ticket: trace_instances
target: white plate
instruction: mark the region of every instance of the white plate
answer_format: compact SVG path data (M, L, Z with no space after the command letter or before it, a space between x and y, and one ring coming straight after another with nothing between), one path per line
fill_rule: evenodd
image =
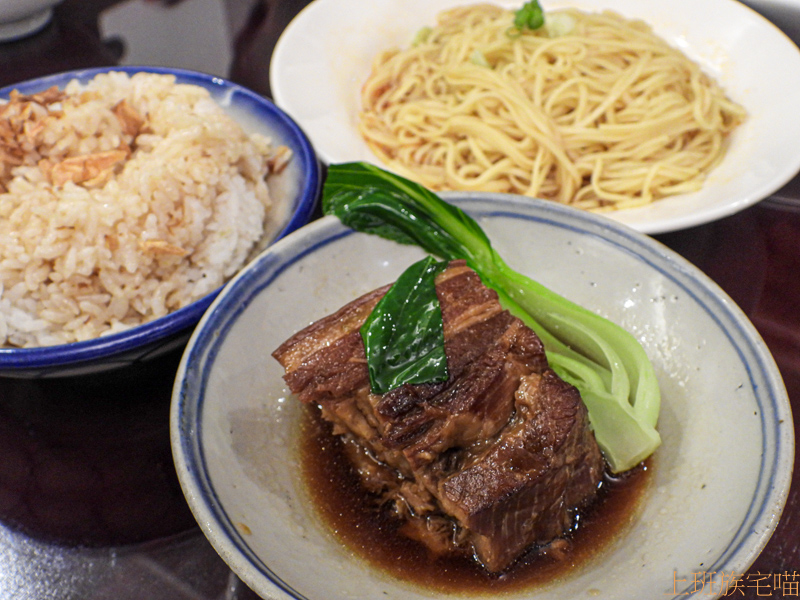
M620 323L640 339L654 363L663 393L659 430L664 442L655 454L650 484L626 531L602 554L564 578L534 591L537 599L590 598L616 599L675 598L714 599L709 587L691 594L693 574L715 572L715 591L722 573L743 575L773 533L789 490L794 455L794 434L788 398L772 356L744 314L713 282L686 261L648 237L597 216L549 202L514 197L450 193L445 195L478 219L508 263L564 295ZM287 336L377 286L393 281L422 251L347 230L332 216L305 226L270 248L224 289L198 326L183 358L174 390L170 425L177 472L189 504L205 534L230 567L259 594L268 599L338 600L363 598L415 600L442 596L410 586L374 569L338 543L317 517L304 488L297 459L299 404L285 389L280 365L269 355ZM503 594L506 600L531 598L531 589Z
M701 191L659 201L646 207L607 213L613 218L645 233L655 234L702 224L737 212L770 195L791 179L800 168L800 112L796 109L800 91L800 53L794 43L764 17L734 0L673 0L668 2L633 0L551 0L543 3L547 10L570 6L590 11L612 9L628 17L644 19L660 35L701 63L707 72L721 82L730 96L748 109L748 120L732 135L732 144L723 162L711 173ZM434 24L436 14L445 8L467 4L466 0L314 0L290 23L277 43L270 66L271 89L276 103L289 113L305 130L323 161L333 163L362 160L381 164L357 132L357 117L360 106L360 90L369 73L372 60L378 52L394 47L405 47L422 26ZM521 6L522 0L491 0L510 9Z

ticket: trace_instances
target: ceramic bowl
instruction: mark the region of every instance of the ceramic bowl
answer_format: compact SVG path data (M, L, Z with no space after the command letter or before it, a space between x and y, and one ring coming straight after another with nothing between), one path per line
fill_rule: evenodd
M52 18L53 8L64 0L0 0L0 42L18 39L34 34L46 26Z
M89 81L99 73L111 70L133 73L140 71L174 74L178 82L198 85L208 89L216 100L249 131L255 131L270 136L274 143L288 146L293 151L293 157L288 167L280 174L270 178L270 188L275 204L274 212L276 218L260 243L259 250L308 222L317 203L321 186L320 164L308 139L292 119L270 101L250 90L218 77L191 71L151 67L119 67L112 69L92 69L66 72L26 82L0 89L0 99L7 98L13 88L27 94L54 86L62 87L71 80ZM152 359L185 344L193 327L210 304L217 291L166 316L121 333L104 336L93 340L47 347L21 349L0 347L0 376L19 377L48 377L86 374L127 366L135 362Z
M476 217L508 264L550 288L620 324L639 339L655 366L663 397L658 429L664 441L653 456L648 484L622 531L599 553L562 577L539 587L503 592L507 600L582 598L640 600L644 598L714 598L723 574L743 574L765 545L778 521L789 489L794 455L794 434L788 396L771 354L746 316L715 283L681 257L652 239L608 219L547 202L490 194L447 193L442 195ZM270 353L294 332L370 290L391 281L423 254L420 250L349 230L333 217L322 217L272 246L227 285L198 325L185 351L173 391L171 433L176 468L188 502L202 530L225 561L250 586L265 599L342 600L346 598L424 599L444 596L375 567L343 544L318 515L302 476L299 451L301 407L284 385L281 367ZM692 584L701 576L710 580L703 591Z

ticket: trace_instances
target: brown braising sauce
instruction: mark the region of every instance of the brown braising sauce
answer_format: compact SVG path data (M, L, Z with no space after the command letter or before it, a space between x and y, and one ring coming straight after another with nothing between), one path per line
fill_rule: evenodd
M505 572L498 574L487 573L471 556L435 556L422 544L407 538L398 532L400 521L391 516L388 510L379 508L374 497L361 486L359 478L347 457L340 439L332 434L330 425L321 418L317 407L305 407L302 426L301 461L305 483L314 504L323 521L346 546L368 563L405 581L443 593L475 593L520 590L558 579L595 556L621 533L632 517L647 485L651 469L648 461L618 478L607 477L603 480L599 496L590 508L579 515L567 549L559 558L531 550Z

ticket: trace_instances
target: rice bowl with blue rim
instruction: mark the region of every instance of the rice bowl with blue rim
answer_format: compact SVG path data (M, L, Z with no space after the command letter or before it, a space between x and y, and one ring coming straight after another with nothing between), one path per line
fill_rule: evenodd
M244 203L246 197L258 193L267 197L266 217L261 231L256 230L255 225L251 225L248 239L235 240L240 246L230 253L233 258L225 268L229 277L240 266L268 244L307 222L315 206L321 183L319 163L305 135L290 118L268 100L249 90L220 78L196 72L148 67L121 67L110 69L93 69L64 73L8 87L0 91L0 97L9 97L15 89L21 94L31 96L56 86L62 90L72 80L72 86L80 85L84 86L101 77L116 77L133 80L137 77L174 77L178 88L205 94L211 101L203 100L197 101L197 119L201 121L207 117L213 123L215 106L221 107L223 115L222 120L233 116L231 127L241 127L248 137L264 139L275 148L288 148L290 157L284 168L269 175L267 191L244 189L244 183L238 183L233 179L222 179L216 174L217 188L227 194L227 207L231 207L231 213L246 215L249 210L252 214L253 201L249 199L250 209ZM12 376L33 376L75 374L116 367L159 353L170 347L174 347L187 339L190 328L208 306L224 280L219 279L213 264L216 249L205 252L211 258L205 261L206 266L196 270L195 279L211 276L208 281L219 281L200 290L193 299L167 311L162 306L144 323L121 327L116 331L105 331L101 337L89 335L70 343L49 343L36 348L33 342L22 348L7 346L0 348L0 373ZM195 239L214 236L213 231L217 227L218 246L222 248L232 240L228 231L233 232L233 228L241 229L236 219L229 217L229 224L216 225L213 217L209 219L201 213L193 226L195 230L192 234ZM211 170L209 177L215 176L208 162L202 163L190 156L179 156L173 160L162 157L161 162L165 164L164 171L178 171L177 177L184 177L183 182L190 176L182 175L180 159L199 172L198 178L206 175ZM151 162L149 167L143 162L139 170L141 175L135 172L143 189L149 186L141 196L157 194L166 195L170 190L165 186L164 190L159 189L159 180L153 176L154 183L145 179L150 175L149 171L157 170L161 165ZM133 240L138 246L132 245L124 261L117 261L130 271L129 265L136 262L135 248L168 252L175 250L167 244L165 248L157 245L166 243L160 240L139 240ZM129 197L120 195L120 206L110 203L118 229L112 232L113 237L119 230L117 223L122 223L133 232L133 227L118 216L121 212L135 213L144 209L123 202ZM223 148L234 145L225 136L235 129L222 129L214 131L215 124L202 123L201 127L195 124L195 131L202 130L201 135L205 135L205 130L212 131L207 136L217 135ZM145 146L147 137L156 138L154 145L163 142L167 136L148 135L153 132L145 130L135 140ZM173 120L189 119L188 115L168 115L168 109L177 107L179 113L182 108L178 102L173 100L175 104L159 110ZM178 208L172 210L185 211L188 219L193 208L188 202L177 205L190 195L185 193L175 204ZM42 212L72 211L79 214L81 210L59 202L58 209L38 209ZM62 259L55 255L63 250L63 246L53 245L48 257L51 263ZM70 181L61 185L61 190L84 191ZM131 96L138 100L148 94L140 89L135 89ZM196 201L195 213L209 210ZM197 224L204 219L207 224L202 232L197 231ZM158 295L150 287L143 290L143 297L149 292L154 298ZM50 231L62 229L61 225L51 223ZM117 290L132 285L127 282L117 284ZM255 176L251 185L264 187ZM8 297L14 296L7 285L4 294ZM242 154L242 161L257 161L257 155L246 160ZM131 155L130 164L143 153ZM151 99L148 108L160 106ZM69 217L74 220L86 217L81 214ZM245 165L240 171L252 170L256 168ZM39 278L53 277L48 274L37 274ZM75 202L74 206L87 206L87 201L82 204ZM115 252L117 248L113 247L105 253ZM145 244L156 244L148 249ZM98 150L109 150L103 146ZM204 155L196 153L202 160ZM179 84L192 84L185 87ZM175 283L174 288L182 287ZM33 253L40 252L38 247ZM210 182L207 187L215 185Z

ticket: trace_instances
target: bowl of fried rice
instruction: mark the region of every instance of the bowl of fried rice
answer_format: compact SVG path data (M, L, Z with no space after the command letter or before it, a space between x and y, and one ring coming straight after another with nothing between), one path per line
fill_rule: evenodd
M259 94L218 77L190 71L149 67L119 67L66 72L0 89L0 377L52 377L95 373L145 361L182 346L222 286L264 248L308 222L318 201L322 178L320 165L308 138L287 114Z

